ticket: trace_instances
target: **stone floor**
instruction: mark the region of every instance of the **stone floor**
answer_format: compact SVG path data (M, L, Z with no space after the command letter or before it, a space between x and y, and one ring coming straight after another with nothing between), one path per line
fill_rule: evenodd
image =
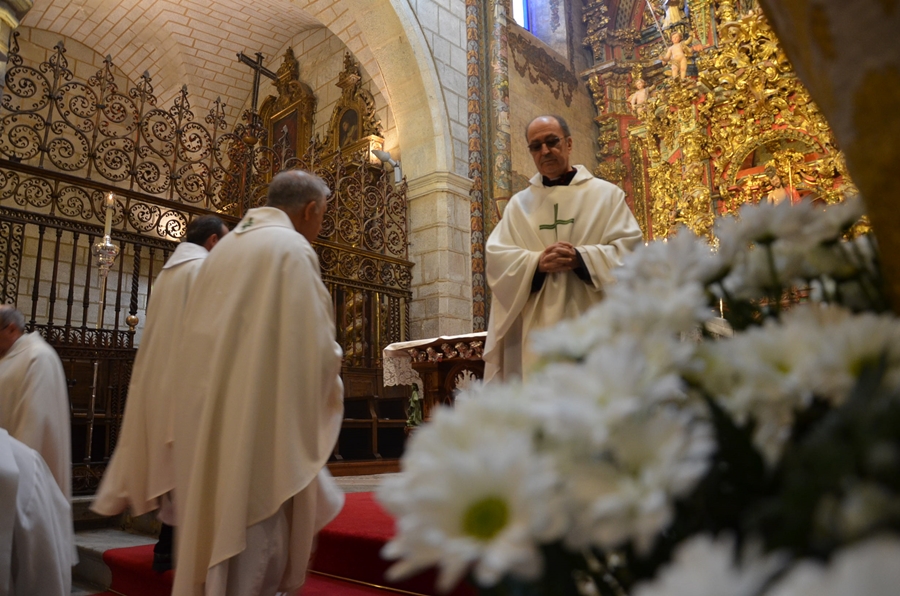
M388 474L378 474L374 475L335 477L338 486L346 493L367 492L375 491L380 486L381 480Z

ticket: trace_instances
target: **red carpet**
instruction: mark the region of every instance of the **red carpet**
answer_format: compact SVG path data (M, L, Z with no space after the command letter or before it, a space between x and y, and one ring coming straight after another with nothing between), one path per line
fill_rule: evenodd
M384 580L384 573L391 563L380 558L380 549L394 534L394 519L375 501L373 493L351 493L346 495L346 503L339 516L320 532L316 551L311 568L329 574L421 594L434 594L436 573L428 572L403 582L391 583ZM478 592L470 586L462 586L449 594L453 596L474 596Z
M394 521L375 501L372 493L347 493L346 505L338 517L319 534L316 553L310 569L340 578L426 595L434 594L435 573L430 572L403 582L389 584L384 578L384 573L391 563L381 560L380 549L394 534ZM160 575L151 570L153 545L107 550L102 557L112 572L111 592L131 596L165 596L171 592L173 571ZM297 596L362 596L392 592L315 574L311 574ZM474 596L478 592L470 586L461 586L449 596Z

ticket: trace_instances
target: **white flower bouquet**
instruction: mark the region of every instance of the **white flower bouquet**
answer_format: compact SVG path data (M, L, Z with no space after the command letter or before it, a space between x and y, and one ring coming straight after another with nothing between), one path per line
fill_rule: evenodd
M458 398L456 408L442 409L410 439L401 473L384 481L378 498L397 519L397 534L382 554L397 561L388 573L395 580L437 565L439 591L448 591L467 575L487 595L767 596L900 593L900 559L900 490L900 321L887 313L872 236L847 237L862 214L860 200L850 200L823 210L808 203L749 206L718 224L718 250L682 229L672 241L652 243L630 256L604 301L580 318L534 334L532 344L544 361L524 382L473 387Z

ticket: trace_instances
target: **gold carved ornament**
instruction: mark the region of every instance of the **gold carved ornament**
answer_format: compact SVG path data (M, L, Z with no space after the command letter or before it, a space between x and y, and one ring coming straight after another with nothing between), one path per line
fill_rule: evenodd
M344 67L338 78L337 86L342 89L342 94L334 109L323 145L328 150L354 153L364 151L381 150L383 146L381 122L377 116L374 97L369 91L361 86L362 78L359 65L349 52L344 55Z
M827 123L792 70L772 31L759 11L755 10L738 19L732 2L719 2L718 6L720 45L702 50L697 58L698 80L671 80L663 84L647 102L641 116L644 125L636 134L646 139L650 161L648 173L650 179L651 217L655 237L667 237L679 223L686 225L699 235L710 235L717 209L731 212L747 201L756 201L765 195L765 183L760 176L746 180L737 180L743 164L758 148L768 147L775 151L799 144L808 148L807 154L819 157L810 161L795 160L797 165L783 174L792 188L801 188L828 202L840 200L844 193L853 189ZM714 206L714 194L722 202Z

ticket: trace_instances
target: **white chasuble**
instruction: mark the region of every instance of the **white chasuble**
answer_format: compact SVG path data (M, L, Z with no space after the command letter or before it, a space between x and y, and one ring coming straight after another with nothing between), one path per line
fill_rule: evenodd
M37 451L44 458L63 494L71 501L71 467L70 410L66 378L60 358L54 349L37 333L28 333L21 336L0 361L0 428L6 429L12 437Z
M292 591L303 585L314 533L338 513L344 498L323 469L336 443L343 416L343 388L340 376L342 353L336 341L331 298L321 279L317 255L305 238L295 230L285 212L267 207L250 210L234 231L220 241L201 269L186 305L183 328L176 349L176 366L171 387L176 393L175 450L178 533L174 596L202 596L208 571L247 549L247 528L273 516L288 502L289 554L279 590Z
M189 292L202 264L209 253L203 246L183 241L171 255L154 283L147 309L147 319L135 361L127 398L120 437L91 507L94 511L103 515L117 515L130 506L133 515L140 515L159 507L161 496L174 488L173 435L174 413L174 392L165 390L165 375L172 369L175 350L175 339L182 324L182 317Z
M484 357L486 382L493 378L510 379L526 375L535 359L527 344L528 335L533 330L553 325L562 320L576 317L602 299L604 287L614 282L614 269L620 266L625 255L636 247L642 238L641 230L626 203L624 192L613 184L596 178L583 166L578 165L576 175L568 186L544 187L540 173L533 177L528 188L514 195L505 210L502 218L486 242L486 271L488 284L492 291L492 302ZM532 293L532 283L543 249L559 241L566 241L575 246L590 276L589 284L570 271L547 274L539 290Z
M3 506L0 510L0 596L70 596L72 567L77 562L73 532L71 506L59 488L46 463L38 452L13 438L4 430L0 428L0 502Z

